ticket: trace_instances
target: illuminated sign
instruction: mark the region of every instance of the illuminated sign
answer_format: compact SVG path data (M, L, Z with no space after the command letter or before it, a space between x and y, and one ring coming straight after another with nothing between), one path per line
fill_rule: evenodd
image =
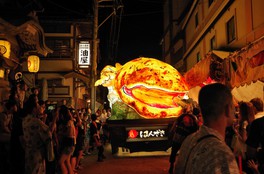
M90 43L87 41L80 41L79 46L79 59L78 63L80 66L84 66L88 67L89 64L90 66L90 51L91 53L90 47Z
M165 126L159 126L157 127L130 127L126 128L128 134L127 141L128 142L145 141L151 141L166 140L168 139L167 134L167 127Z

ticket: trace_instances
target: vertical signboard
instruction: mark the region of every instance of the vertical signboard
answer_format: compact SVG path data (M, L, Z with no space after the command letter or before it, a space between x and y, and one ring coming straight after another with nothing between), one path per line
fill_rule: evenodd
M79 46L79 56L78 63L80 67L89 67L87 66L91 64L90 57L90 51L91 53L90 47L90 43L87 41L80 41Z

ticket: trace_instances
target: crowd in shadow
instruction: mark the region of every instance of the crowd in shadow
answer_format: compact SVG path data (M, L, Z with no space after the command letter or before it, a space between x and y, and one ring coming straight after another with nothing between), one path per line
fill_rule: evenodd
M5 109L0 115L0 168L1 174L53 174L57 173L66 174L75 174L82 168L81 161L84 155L88 155L93 151L98 150L98 161L102 162L105 157L103 153L104 151L103 146L105 141L107 141L106 124L106 120L110 115L111 112L103 109L97 111L94 115L89 108L76 109L68 105L65 100L55 104L39 99L39 88L33 88L28 90L27 85L21 81L13 86L10 92L10 97L5 103ZM105 131L99 131L103 129Z

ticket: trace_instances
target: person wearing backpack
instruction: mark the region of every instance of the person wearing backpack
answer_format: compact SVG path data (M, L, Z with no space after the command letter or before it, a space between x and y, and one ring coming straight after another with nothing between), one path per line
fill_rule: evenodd
M190 113L186 112L182 114L175 120L175 121L170 132L171 132L172 136L172 145L171 152L169 160L170 164L169 170L169 174L172 174L173 172L174 164L176 157L177 153L179 150L183 141L186 137L192 133L196 132L199 128L198 120L195 115L194 115Z
M219 83L214 83L207 85L203 86L200 91L198 97L199 105L203 119L203 124L198 131L186 137L181 146L179 152L175 166L174 170L174 174L213 174L217 173L226 174L236 174L243 173L239 169L235 156L231 149L229 148L225 142L226 127L230 126L234 123L235 115L235 109L233 101L233 97L231 91L229 87L223 84Z

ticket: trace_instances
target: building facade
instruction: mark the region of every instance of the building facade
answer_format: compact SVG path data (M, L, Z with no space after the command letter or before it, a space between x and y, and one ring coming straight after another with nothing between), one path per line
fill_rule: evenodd
M0 73L4 74L0 78L0 109L2 112L5 101L10 97L10 90L17 85L18 81L23 80L29 88L25 94L29 96L31 93L29 89L34 88L39 88L39 99L44 100L48 100L52 103L57 104L62 100L66 100L68 105L78 108L88 107L90 95L90 68L88 58L91 54L90 50L91 46L93 27L90 13L85 14L86 11L78 11L83 17L72 15L72 11L52 10L57 6L51 5L45 7L46 3L42 4L37 2L26 4L22 2L10 1L6 1L0 4L1 8L0 16L0 46L1 50L0 59ZM29 61L28 57L32 55L39 58L37 65L37 71L33 72L29 71ZM6 41L10 44L11 52L10 56L6 57L2 51L5 47L5 43L1 41ZM51 8L50 12L56 12L51 14L43 7ZM82 64L78 59L82 55ZM80 43L82 48L80 53Z
M56 104L60 104L60 101L65 100L67 101L67 105L77 108L85 108L89 106L90 90L90 65L82 66L79 63L79 57L81 56L79 53L79 44L85 41L91 49L92 35L92 25L91 20L66 20L58 19L52 20L44 19L40 19L40 23L44 30L46 43L48 47L52 48L53 52L47 55L46 57L42 56L40 58L40 68L38 73L29 73L25 64L23 66L23 71L27 84L35 85L41 88L42 100L48 100L52 103ZM91 53L88 49L89 58Z
M227 52L232 52L238 50L263 37L264 35L264 22L262 6L264 5L264 1L260 0L192 0L187 1L175 0L167 0L164 5L164 21L163 50L163 56L165 61L171 64L183 74L189 70L198 62L204 58L206 54L214 50L217 50Z
M22 70L23 64L27 65L28 61L27 60L28 56L34 55L38 55L47 56L47 54L52 53L52 50L46 46L45 41L44 32L42 28L39 24L35 15L30 13L26 16L20 16L20 18L12 19L14 18L0 18L0 35L1 45L0 43L1 50L0 59L1 63L0 67L3 73L0 79L0 110L2 111L5 103L9 98L11 88L15 89L14 88L23 77ZM10 46L5 46L4 40ZM6 55L5 52L10 52L10 54Z

